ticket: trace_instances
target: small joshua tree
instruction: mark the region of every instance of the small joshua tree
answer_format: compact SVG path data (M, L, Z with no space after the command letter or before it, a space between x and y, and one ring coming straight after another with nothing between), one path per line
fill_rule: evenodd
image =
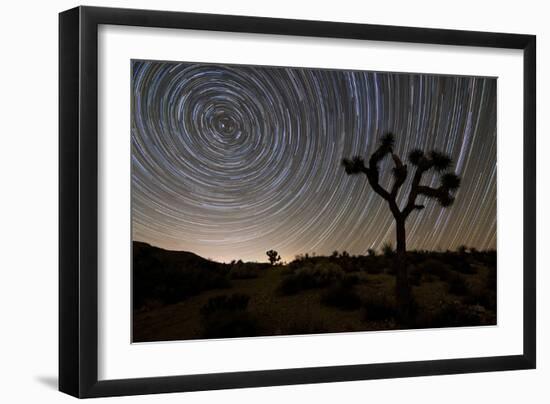
M266 252L266 253L271 264L272 265L281 260L281 258L276 250L270 250Z
M402 321L408 319L411 300L410 288L408 280L406 257L406 234L405 223L412 211L424 209L424 205L417 202L417 197L425 197L436 200L443 207L449 207L454 201L453 193L460 187L460 178L455 174L448 171L452 165L452 159L445 154L434 150L426 153L419 149L415 149L410 152L408 158L411 165L415 167L407 200L404 208L398 205L397 196L401 187L405 182L409 173L408 167L394 152L395 137L393 133L387 133L381 139L378 147L370 157L367 167L362 157L356 156L351 159L343 159L342 163L348 175L364 174L374 191L387 202L396 224L396 297ZM379 182L379 163L387 156L391 156L394 165L393 172L393 183L389 192ZM423 175L432 170L440 174L440 184L436 188L421 184Z

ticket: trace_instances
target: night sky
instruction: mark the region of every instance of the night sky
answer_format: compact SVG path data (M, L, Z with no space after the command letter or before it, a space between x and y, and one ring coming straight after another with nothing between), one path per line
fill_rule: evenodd
M488 78L315 69L139 61L132 61L132 217L133 239L168 249L191 251L204 257L226 262L235 259L266 261L265 250L276 249L287 262L302 253L327 255L336 250L362 255L370 248L378 249L386 242L395 242L393 219L386 202L371 189L364 175L347 176L341 164L341 158L361 155L367 160L384 132L391 131L396 135L395 151L404 161L412 148L443 150L454 159L454 171L463 178L453 206L443 209L434 201L419 197L418 202L426 202L426 208L412 213L407 222L407 249L447 250L463 245L479 249L496 248L496 78ZM391 158L387 158L381 166L381 182L388 190L392 182ZM401 207L406 202L412 173L400 191ZM437 174L424 176L423 184L437 187L439 182Z

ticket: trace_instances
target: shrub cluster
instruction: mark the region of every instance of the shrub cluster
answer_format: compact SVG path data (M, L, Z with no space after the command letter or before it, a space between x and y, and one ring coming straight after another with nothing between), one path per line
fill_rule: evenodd
M497 307L497 301L495 292L491 290L479 290L474 292L470 291L470 292L462 301L464 304L476 306L480 306L488 310L496 311Z
M251 315L247 310L247 308L250 297L244 294L234 294L229 296L223 295L210 298L208 302L200 310L203 331L201 335L205 338L229 338L251 336L259 335L259 324L256 318Z
M441 280L445 281L449 278L450 274L450 267L438 260L430 258L420 263L417 267L419 272L423 275L429 275L437 277Z
M492 291L496 292L497 288L497 274L496 267L489 267L489 271L486 280L485 284L486 288Z
M362 311L363 311L363 317L365 321L389 321L394 320L397 316L397 309L396 305L394 301L389 299L385 296L379 295L372 295L365 299L364 299Z
M227 295L223 295L211 297L205 305L200 309L200 313L202 317L207 317L216 312L221 311L233 311L246 310L250 299L249 295L238 293L236 293L229 296Z
M298 293L303 290L325 287L341 280L344 276L344 272L339 265L329 262L321 262L311 266L306 266L293 271L295 272L284 277L279 287L280 292L285 295L292 295Z
M259 276L260 270L257 265L250 263L237 263L232 265L230 270L229 275L231 279L254 279Z
M348 310L350 311L359 309L361 305L361 299L352 285L340 282L332 286L322 294L321 299L322 304L344 310Z
M417 318L416 324L416 328L436 328L447 327L470 326L474 326L482 324L482 320L479 314L474 310L460 303L450 303L444 305L433 313L424 313L422 317Z
M309 317L291 320L285 329L285 334L291 335L304 334L309 334L324 333L329 331L329 330L322 320L317 319L313 319Z
M447 280L449 293L459 296L463 296L468 295L470 291L465 280L463 276L452 272Z

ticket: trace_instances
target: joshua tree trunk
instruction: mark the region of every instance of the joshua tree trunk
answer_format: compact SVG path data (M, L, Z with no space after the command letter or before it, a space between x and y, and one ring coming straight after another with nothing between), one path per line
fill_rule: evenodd
M408 278L406 256L406 240L405 219L400 217L396 218L396 242L397 240L396 251L395 269L396 273L396 297L400 319L402 321L406 321L409 316L411 297L410 288Z

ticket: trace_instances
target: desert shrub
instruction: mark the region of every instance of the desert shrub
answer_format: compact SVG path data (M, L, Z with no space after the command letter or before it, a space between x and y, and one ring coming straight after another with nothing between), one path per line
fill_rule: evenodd
M236 293L231 295L221 295L210 298L206 304L202 306L200 312L202 316L207 316L214 312L219 311L229 311L246 310L250 298L247 294Z
M296 255L293 261L289 262L287 266L290 270L294 271L300 268L308 265L308 259L303 255Z
M496 267L489 267L488 270L487 279L486 277L485 285L488 290L496 292L497 288L497 272Z
M342 285L347 286L353 286L358 284L362 281L361 280L358 275L354 274L345 274L341 280Z
M465 297L462 301L465 305L481 306L487 310L496 311L496 304L497 302L495 293L491 291L485 291L481 292L471 293Z
M259 270L257 266L253 264L246 264L236 264L232 266L229 275L231 279L253 279L259 277Z
M332 286L322 294L321 299L321 303L328 306L338 308L342 310L356 310L360 308L361 304L361 300L359 296L355 290L352 286L345 285L341 283Z
M463 274L474 274L477 272L475 267L468 262L468 261L464 259L460 259L460 260L455 261L451 266L452 269Z
M316 287L315 279L311 273L303 270L298 270L293 273L288 275L282 279L278 289L283 295L292 295L297 293L303 290L314 288Z
M396 318L397 314L397 310L396 306L394 302L389 300L386 296L382 296L370 296L364 300L363 307L363 316L364 320L369 321L377 321L392 320Z
M396 275L397 272L396 269L395 263L390 263L389 265L385 267L384 272L385 273L389 275Z
M443 265L440 261L433 259L428 259L423 262L421 262L418 266L418 268L422 273L434 275L438 275L441 271Z
M475 274L476 270L474 266L472 266L470 262L470 258L468 254L464 254L448 252L446 253L441 253L437 254L437 259L448 266L452 270L465 274Z
M375 275L383 273L385 269L385 267L377 265L370 265L365 268L366 272L370 274Z
M225 338L251 336L259 335L259 322L247 311L246 311L250 297L244 294L234 294L230 296L223 295L210 298L206 304L200 309L201 321L203 329L202 336L206 338Z
M387 242L382 246L382 254L386 257L392 257L394 254L394 249L391 243Z
M454 254L446 254L442 260L444 262L449 265L450 269L463 274L474 274L477 272L475 267L471 264L468 255Z
M286 276L291 275L295 273L295 269L288 265L281 268L280 273L282 276Z
M476 260L480 262L489 267L496 267L497 261L497 257L496 250L489 250L481 252L477 251L473 254Z
M423 274L422 277L423 282L430 283L435 282L438 278L436 276L429 274Z
M410 264L417 265L427 260L428 259L427 254L415 250L413 251L408 251L407 254L407 260Z
M339 263L344 272L349 273L353 273L358 272L361 270L361 266L359 261L355 259L346 259Z
M421 282L422 278L422 273L417 267L410 265L408 267L409 283L414 286L419 286Z
M324 333L329 331L325 324L320 320L316 319L312 319L310 315L306 317L291 321L285 329L283 334L290 335L305 334L309 334Z
M366 257L362 263L362 269L370 274L378 274L383 273L386 268L392 264L387 261L390 261L383 256L370 256Z
M279 289L282 294L289 295L295 294L303 290L324 287L343 279L344 273L340 266L336 264L328 262L322 262L312 266L308 266L298 269L292 274L285 277L280 284Z
M428 275L437 276L441 280L445 281L448 280L451 274L447 265L436 259L430 258L421 263L417 267L423 276L424 274Z
M480 325L482 322L478 313L459 303L451 303L444 305L434 312L432 313L425 313L417 322L417 328L436 328L447 327L470 326Z
M320 286L325 286L335 281L339 280L344 276L342 268L338 265L333 263L319 263L314 266L313 271L314 276L317 280Z
M202 320L202 324L203 330L201 335L205 338L226 338L245 337L258 336L260 328L258 320L252 316L246 311L219 312L212 313L212 314Z
M344 252L337 258L329 260L331 263L336 264L345 272L357 272L361 270L361 259L364 257L358 256L351 256L348 252ZM317 261L317 264L326 262L324 261Z
M469 291L468 295L463 298L462 301L464 304L474 306L481 306L486 309L491 311L496 312L497 299L496 298L496 289L492 289L483 284L479 286L474 288ZM486 283L489 282L489 278L487 278ZM491 273L489 271L489 276Z
M459 296L463 296L469 294L469 289L465 280L462 276L454 273L450 274L447 280L449 293Z

